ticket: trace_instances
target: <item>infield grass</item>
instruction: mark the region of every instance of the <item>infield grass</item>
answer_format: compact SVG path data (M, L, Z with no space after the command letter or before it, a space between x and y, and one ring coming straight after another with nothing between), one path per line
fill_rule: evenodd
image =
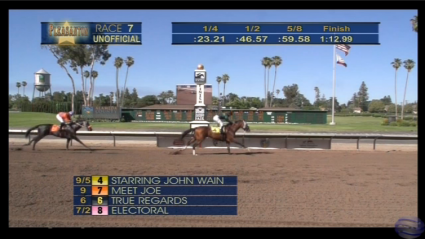
M251 132L354 132L388 132L413 133L417 132L417 127L382 126L381 124L384 118L374 117L363 117L359 116L353 117L341 117L335 116L336 125L333 126L329 125L331 121L331 116L328 116L328 124L326 125L301 125L278 125L256 124L252 123L250 124ZM92 122L93 130L98 131L106 130L117 131L182 131L189 128L189 123L150 123L128 122L124 123L106 122ZM30 112L18 112L14 113L9 113L9 129L27 129L38 124L47 124L45 123L59 124L54 114Z

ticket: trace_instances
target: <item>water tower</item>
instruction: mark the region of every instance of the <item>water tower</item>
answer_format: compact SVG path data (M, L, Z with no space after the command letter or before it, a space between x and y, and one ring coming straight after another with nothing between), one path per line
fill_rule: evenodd
M47 91L51 94L50 74L51 73L49 73L43 69L40 69L39 71L35 73L35 80L33 94L33 100L34 98L35 91L36 89L39 93L39 97L44 98Z

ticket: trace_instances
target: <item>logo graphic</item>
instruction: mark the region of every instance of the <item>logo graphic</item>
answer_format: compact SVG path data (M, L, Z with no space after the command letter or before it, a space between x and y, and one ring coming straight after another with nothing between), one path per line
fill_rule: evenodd
M425 230L424 223L421 219L414 217L403 217L398 220L395 225L395 230L398 235L403 238L408 239L418 238L424 231Z
M176 146L181 146L185 144L184 140L182 139L176 139L173 141L173 145Z
M261 147L265 148L269 147L270 143L269 139L267 138L265 139L260 141Z
M43 75L39 75L39 82L41 83L45 83L45 79Z

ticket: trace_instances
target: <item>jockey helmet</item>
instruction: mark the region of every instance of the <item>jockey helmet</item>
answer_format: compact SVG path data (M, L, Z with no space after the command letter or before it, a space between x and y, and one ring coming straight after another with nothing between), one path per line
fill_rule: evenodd
M72 116L75 114L73 113L75 112L71 111L68 113Z

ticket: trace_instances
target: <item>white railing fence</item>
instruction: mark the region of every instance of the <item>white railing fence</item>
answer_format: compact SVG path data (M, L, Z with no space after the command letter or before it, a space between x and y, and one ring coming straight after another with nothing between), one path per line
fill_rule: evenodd
M378 139L383 140L418 140L418 135L374 134L357 134L355 133L351 134L329 133L251 133L239 132L235 134L237 138L245 139L255 138L274 139L291 139L295 138L300 139L300 138L309 139L329 139L331 143L332 139L357 139L357 149L359 149L359 144L361 139L373 139L373 149L376 149L376 142ZM112 137L115 148L116 144L116 137L158 137L162 137L160 138L169 137L178 138L181 134L181 132L139 132L117 131L78 131L76 135L83 136L101 136L105 137L107 136ZM9 129L9 135L25 135L26 130L13 130ZM38 134L36 130L33 130L30 135Z

